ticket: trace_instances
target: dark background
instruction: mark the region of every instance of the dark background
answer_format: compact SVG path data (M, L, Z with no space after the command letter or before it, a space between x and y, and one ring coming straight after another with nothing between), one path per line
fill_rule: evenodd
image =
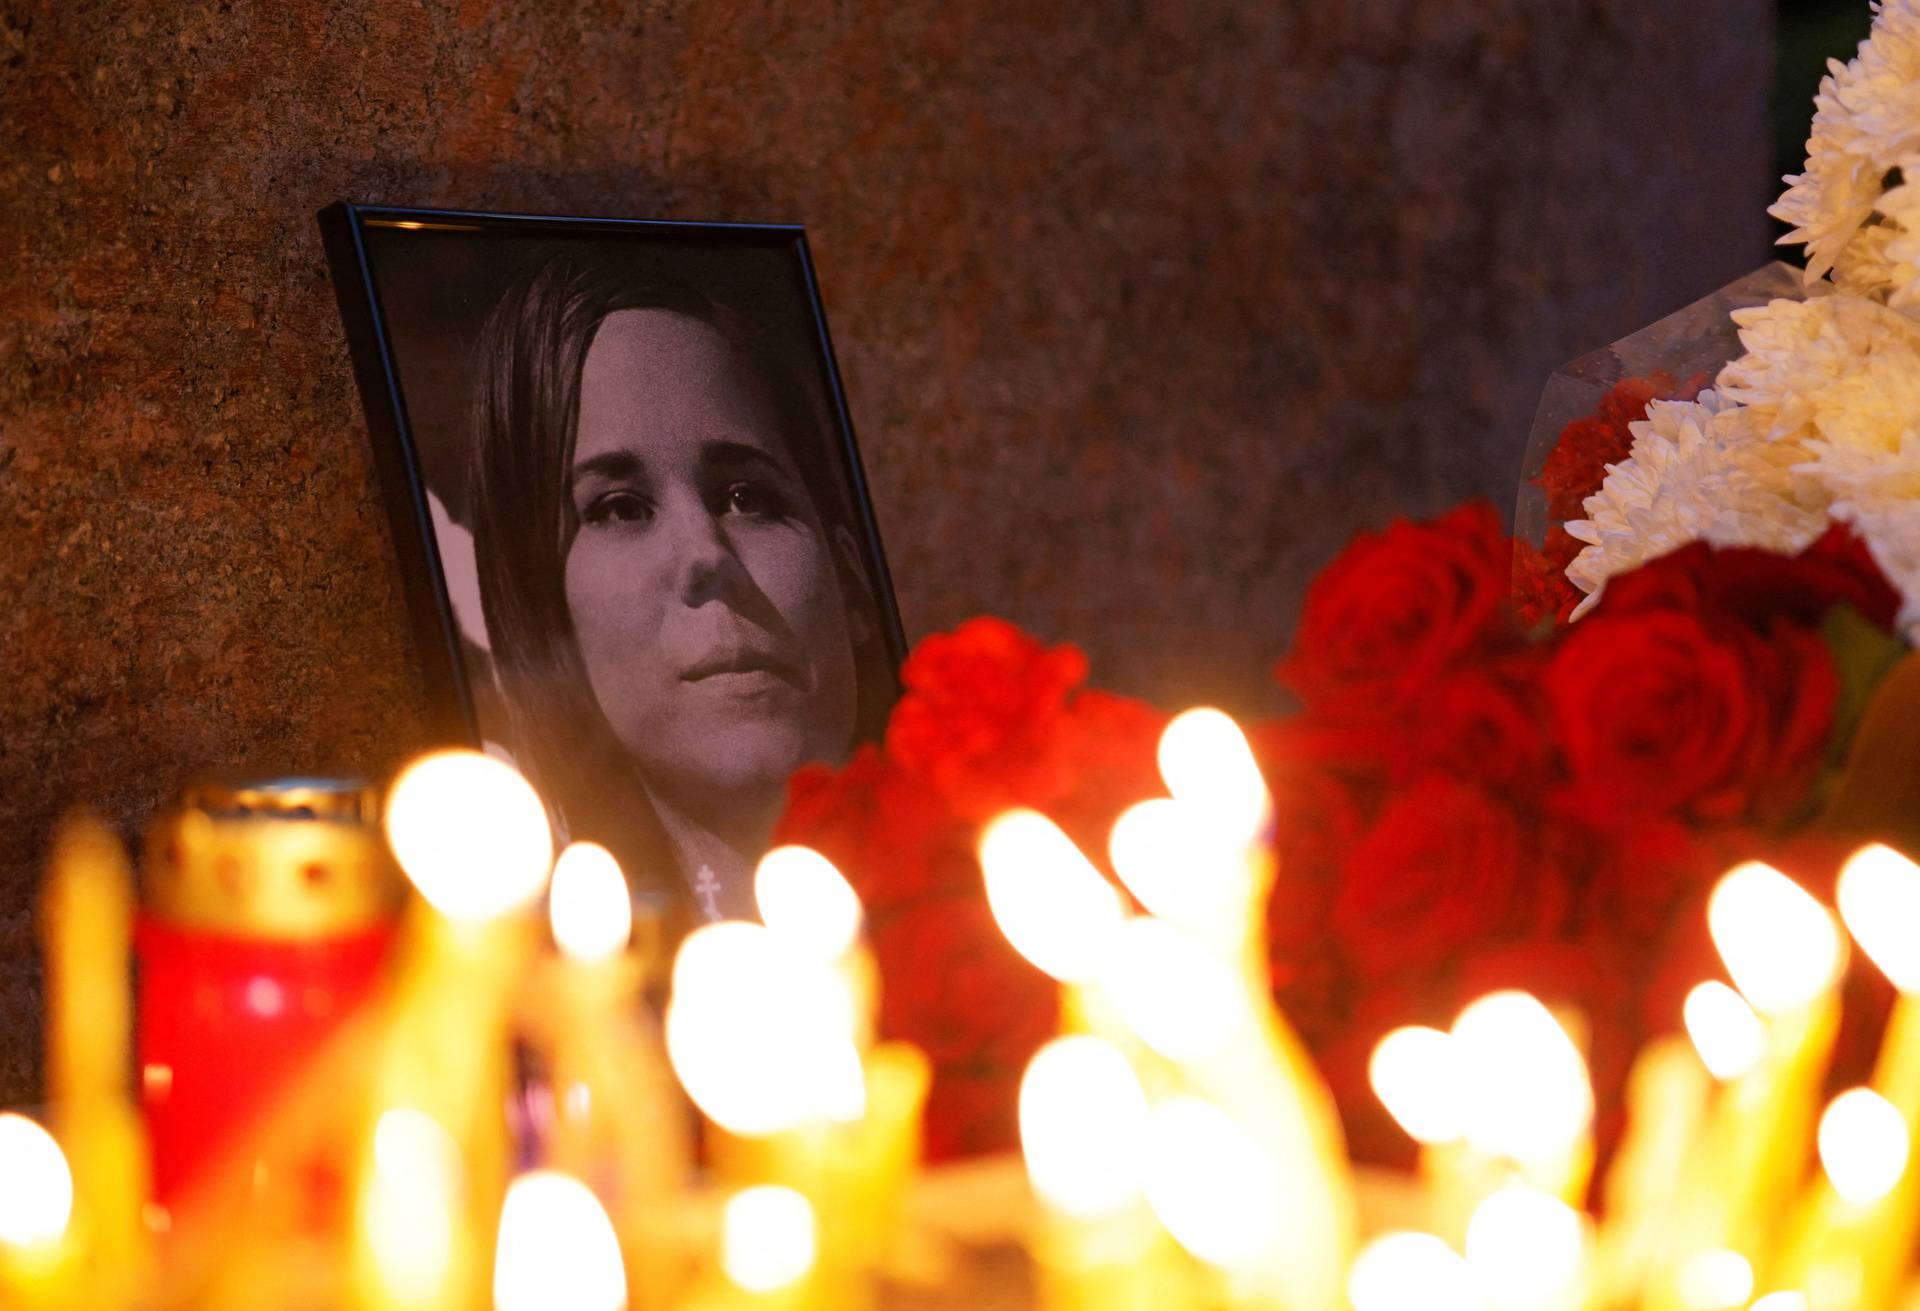
M1172 704L1204 697L1258 710L1305 581L1354 530L1484 493L1508 505L1525 430L1546 372L1762 262L1772 230L1772 5L1763 0L1253 2L958 0L605 0L0 1L0 812L0 1103L34 1095L39 999L28 924L33 873L57 808L84 798L131 830L190 773L208 767L385 770L424 740L423 704L313 213L331 200L807 223L910 637L988 610L1087 647L1101 682ZM1779 112L1803 136L1809 82Z

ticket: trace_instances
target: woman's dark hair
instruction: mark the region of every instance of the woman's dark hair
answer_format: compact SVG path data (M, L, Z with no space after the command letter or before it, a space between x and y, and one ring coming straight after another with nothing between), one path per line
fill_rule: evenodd
M860 539L824 395L793 368L796 341L780 342L670 269L671 257L618 245L570 244L533 256L507 287L484 323L477 350L469 504L482 606L494 668L507 712L507 743L525 772L564 819L570 838L597 840L614 852L636 884L683 890L629 755L604 719L578 650L564 587L564 566L578 523L569 484L585 355L603 320L626 310L664 310L699 320L720 332L765 392L778 427L830 539L826 549L844 574L850 567L833 539L840 528ZM856 737L878 736L893 695L892 659L875 600L873 639L855 649L859 699ZM873 594L865 578L841 579L850 606Z

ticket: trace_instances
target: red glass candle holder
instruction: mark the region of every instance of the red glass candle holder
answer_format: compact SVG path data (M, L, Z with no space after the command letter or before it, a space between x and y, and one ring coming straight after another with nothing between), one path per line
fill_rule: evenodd
M401 885L379 837L376 796L363 785L323 780L285 780L262 784L198 786L154 826L142 875L141 910L135 933L138 985L136 1043L142 1105L151 1139L154 1202L168 1208L232 1145L375 987L392 940Z

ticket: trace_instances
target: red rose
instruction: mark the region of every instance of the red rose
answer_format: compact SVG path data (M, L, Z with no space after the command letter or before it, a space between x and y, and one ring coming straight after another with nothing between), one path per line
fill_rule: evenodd
M1879 627L1891 631L1901 598L1848 525L1835 524L1796 557L1754 548L1716 548L1697 541L1610 580L1594 615L1662 605L1728 613L1755 629L1764 630L1777 619L1816 627L1833 606L1847 604Z
M1552 743L1544 725L1544 710L1536 704L1537 659L1513 659L1450 672L1438 680L1400 731L1412 740L1413 759L1402 766L1438 770L1483 783L1503 795L1538 791L1549 780Z
M1426 524L1398 520L1382 533L1361 535L1310 585L1292 649L1274 672L1313 711L1365 717L1395 713L1424 689L1443 668L1511 632L1510 617L1503 605L1509 582L1511 549L1496 513L1487 502L1473 502Z
M1516 815L1478 788L1441 775L1425 775L1389 799L1373 827L1349 857L1333 907L1333 927L1344 949L1361 968L1379 974L1428 970L1452 961L1469 947L1514 931L1539 931L1557 922L1566 897L1554 871L1528 859Z
M1544 681L1554 726L1572 776L1563 798L1573 811L1599 823L1621 815L1687 812L1702 818L1730 820L1750 813L1771 821L1804 798L1806 784L1820 761L1838 693L1838 678L1826 646L1812 631L1781 622L1764 638L1739 623L1678 604L1637 604L1601 608L1568 631L1551 658Z
M951 633L929 637L917 646L901 669L905 693L894 710L884 739L888 755L905 770L930 780L959 815L981 822L1011 805L1045 805L1066 790L1071 780L1060 754L1058 724L1071 690L1087 676L1086 658L1071 645L1048 648L1002 619L982 618L969 621Z

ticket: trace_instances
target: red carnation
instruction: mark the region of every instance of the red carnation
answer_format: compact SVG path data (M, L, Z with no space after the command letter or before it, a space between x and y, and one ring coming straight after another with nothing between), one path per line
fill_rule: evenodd
M1479 500L1424 524L1398 519L1382 533L1360 535L1310 586L1292 649L1274 672L1315 713L1365 717L1395 712L1421 692L1445 666L1511 634L1511 619L1504 606L1510 578L1511 545L1491 504Z
M1598 490L1604 479L1607 465L1624 460L1632 450L1631 422L1645 419L1651 400L1693 400L1706 381L1704 373L1679 384L1670 372L1658 371L1646 377L1623 379L1608 390L1592 415L1565 424L1536 481L1547 494L1549 516L1557 521L1582 517L1584 500Z
M1048 648L1004 620L980 617L951 632L924 639L901 669L905 691L888 724L885 742L888 755L904 769L930 781L962 816L981 822L1011 805L1043 805L1069 789L1072 777L1061 757L1057 726L1071 691L1087 676L1086 658L1069 645Z

